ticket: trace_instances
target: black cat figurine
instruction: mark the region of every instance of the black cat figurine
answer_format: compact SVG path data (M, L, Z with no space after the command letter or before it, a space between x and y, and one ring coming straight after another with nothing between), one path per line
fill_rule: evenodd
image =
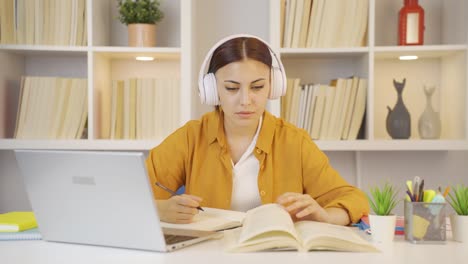
M394 139L408 139L411 135L411 120L410 115L406 107L403 102L402 96L402 92L405 86L406 78L400 83L394 80L393 81L394 86L397 91L398 95L397 102L392 110L389 106L387 106L388 112L386 123L386 128L389 135Z

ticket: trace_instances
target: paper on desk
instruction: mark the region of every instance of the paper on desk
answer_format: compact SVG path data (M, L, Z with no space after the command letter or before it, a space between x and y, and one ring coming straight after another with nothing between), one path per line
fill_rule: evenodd
M245 212L242 212L227 210L212 208L203 207L204 211L200 211L194 218L193 222L189 224L176 224L164 222L161 221L161 226L165 228L172 228L192 230L212 231L216 231L236 227L241 226L243 220L245 216Z

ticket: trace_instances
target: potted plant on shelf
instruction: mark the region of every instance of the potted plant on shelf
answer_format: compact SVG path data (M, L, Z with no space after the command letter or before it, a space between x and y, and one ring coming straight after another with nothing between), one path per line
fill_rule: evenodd
M160 4L158 0L118 0L119 20L124 24L128 26L128 46L147 47L152 47L156 45L156 24L162 20L164 16L164 14L160 8Z
M366 194L371 208L374 213L369 215L369 219L372 238L374 242L383 243L394 241L393 240L395 232L396 220L396 215L392 214L393 210L398 203L397 196L398 192L390 183L385 183L385 185L381 188L378 187L370 188L370 195Z
M460 185L456 185L451 193L449 193L449 197L447 200L451 207L455 210L456 214L450 215L451 227L452 228L453 240L461 242L468 243L468 186Z

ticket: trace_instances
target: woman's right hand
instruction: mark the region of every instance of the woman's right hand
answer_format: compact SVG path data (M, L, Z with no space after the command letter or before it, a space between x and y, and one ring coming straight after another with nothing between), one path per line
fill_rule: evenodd
M182 224L191 223L194 217L198 212L197 208L202 200L199 196L185 194L173 196L166 200L157 200L157 204L158 212L160 219L165 222L172 223Z

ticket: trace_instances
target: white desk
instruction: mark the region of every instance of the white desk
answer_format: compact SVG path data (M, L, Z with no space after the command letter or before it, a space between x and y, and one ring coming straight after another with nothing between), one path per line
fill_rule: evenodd
M112 264L129 263L156 264L169 263L173 264L216 263L222 264L231 263L242 264L246 263L265 264L294 264L298 263L317 264L324 263L353 264L372 263L376 264L397 263L420 264L464 264L468 263L468 244L449 241L441 245L428 244L424 245L417 245L404 241L402 237L398 236L393 244L383 249L382 253L356 253L334 252L311 252L305 253L291 252L259 252L242 254L236 253L227 253L223 251L221 240L210 241L199 244L170 253L160 253L144 251L81 245L39 241L0 241L0 264L27 264L31 263L38 264L61 264L65 263L72 264L82 264L107 263Z

